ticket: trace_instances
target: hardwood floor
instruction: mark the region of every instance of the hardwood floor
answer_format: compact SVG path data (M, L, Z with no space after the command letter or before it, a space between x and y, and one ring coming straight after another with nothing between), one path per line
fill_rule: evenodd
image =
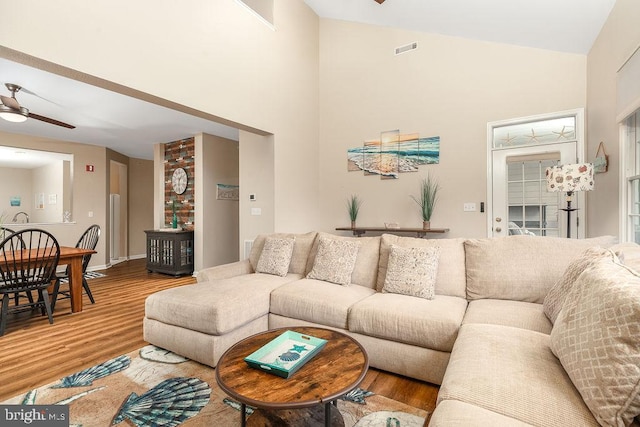
M195 278L188 276L177 278L161 274L147 272L144 259L123 262L103 272L107 277L91 279L89 283L96 302L92 305L85 295L83 313L70 314L70 300L59 300L56 305L53 325L49 324L46 317L37 312L21 313L9 316L7 328L4 336L0 337L0 402L7 399L113 357L136 350L146 344L142 337L142 320L144 316L144 301L147 296L160 290L195 282ZM377 394L432 412L434 408L438 390L438 386L373 369L370 369L361 386Z

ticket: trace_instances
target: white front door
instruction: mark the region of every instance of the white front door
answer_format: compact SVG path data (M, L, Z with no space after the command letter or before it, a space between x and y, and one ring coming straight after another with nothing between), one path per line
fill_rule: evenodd
M555 165L576 163L582 156L582 110L571 111L567 112L510 121L490 123L488 127L489 147L489 167L488 236L495 237L519 234L527 234L541 236L567 237L567 220L571 222L571 237L584 237L584 224L580 224L580 218L584 218L584 196L579 193L574 193L572 206L579 209L572 212L570 217L562 209L566 207L566 193L547 192L546 177L546 168Z

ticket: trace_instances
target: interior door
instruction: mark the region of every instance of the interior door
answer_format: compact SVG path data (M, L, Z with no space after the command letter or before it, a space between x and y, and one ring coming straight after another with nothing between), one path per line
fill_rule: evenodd
M546 168L559 164L576 163L576 142L569 142L501 149L492 151L492 201L489 212L492 216L491 235L495 237L519 234L527 234L541 236L566 236L566 213L561 210L565 201L565 193L546 192ZM577 237L578 217L575 213L572 217L572 233Z

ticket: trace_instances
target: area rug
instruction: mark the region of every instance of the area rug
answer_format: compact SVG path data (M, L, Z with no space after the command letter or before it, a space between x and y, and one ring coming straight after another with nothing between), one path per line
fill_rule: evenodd
M107 277L106 276L106 274L98 272L93 272L89 271L84 273L84 278L88 280L95 278ZM68 283L68 279L66 278L64 278L60 280L63 283Z
M227 397L217 385L213 368L197 363L155 346L146 346L138 351L120 356L3 402L4 404L39 405L60 404L69 406L71 426L97 427L114 425L131 426L240 426L240 405ZM347 427L391 426L396 427L423 427L427 412L361 389L357 389L338 401L338 407ZM253 408L247 408L249 425Z

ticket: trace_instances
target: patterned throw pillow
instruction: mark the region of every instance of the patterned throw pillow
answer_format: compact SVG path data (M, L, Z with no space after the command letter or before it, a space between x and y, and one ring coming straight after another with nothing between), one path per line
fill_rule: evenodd
M386 293L394 293L418 297L428 299L433 299L434 295L434 291L438 268L438 263L440 251L439 247L413 247L407 248L391 244L387 272L382 291Z
M610 250L599 247L593 247L586 250L576 259L571 262L560 279L553 286L545 297L543 304L543 310L553 325L554 324L568 294L576 281L583 271L599 260L606 258L614 260L616 255Z
M640 278L637 273L616 261L604 259L596 262L580 275L570 292L552 330L550 338L552 351L557 356L577 390L600 425L617 426L628 426L640 412Z
M272 237L267 237L262 251L256 267L256 272L270 274L280 276L287 276L295 242L295 237L288 238Z
M360 244L354 241L340 240L321 237L318 244L318 248L312 269L306 278L321 280L343 285L349 285L351 282L351 276L353 272Z

